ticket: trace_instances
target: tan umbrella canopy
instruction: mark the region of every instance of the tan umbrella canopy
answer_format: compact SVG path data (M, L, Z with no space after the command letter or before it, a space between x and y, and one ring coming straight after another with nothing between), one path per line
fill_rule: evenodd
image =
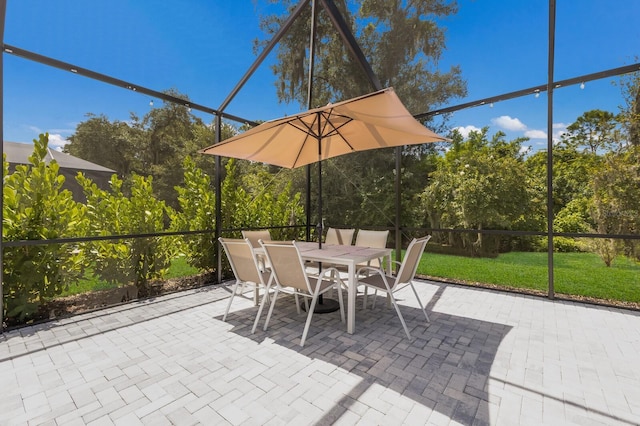
M321 248L322 189L321 175L321 160L358 151L444 141L449 140L438 135L419 123L408 111L397 96L392 87L373 93L290 116L265 122L243 133L199 151L201 153L255 161L288 168L294 168L318 162L318 242Z
M200 153L243 159L275 165L288 168L294 168L352 152L391 147L442 141L447 140L428 129L414 119L399 99L392 87L377 92L286 117L265 122L243 133L201 150Z

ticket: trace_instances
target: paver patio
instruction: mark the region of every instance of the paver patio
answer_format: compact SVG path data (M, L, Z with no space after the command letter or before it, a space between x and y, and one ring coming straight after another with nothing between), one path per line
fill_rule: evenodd
M305 348L298 347L305 316L297 316L293 303L279 302L268 331L250 332L255 310L251 298L236 298L226 323L221 320L230 290L224 285L174 294L8 332L0 336L0 424L102 425L285 424L425 424L640 425L640 312L636 312L419 280L417 287L428 307L432 325L426 327L409 288L398 294L414 341L407 341L395 312L380 299L375 310L356 311L356 334L347 334L337 312L314 316Z

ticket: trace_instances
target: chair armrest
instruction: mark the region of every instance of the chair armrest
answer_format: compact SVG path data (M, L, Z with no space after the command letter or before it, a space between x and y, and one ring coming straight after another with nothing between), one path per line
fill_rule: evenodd
M385 275L384 271L380 268L373 267L369 266L363 266L356 271L356 277L358 277L365 274L362 273L366 271L376 273L381 275Z
M316 278L318 278L318 280L322 280L325 275L328 275L328 273L331 273L331 279L335 279L335 281L340 283L340 284L344 285L344 281L342 279L340 275L340 271L336 268L334 267L330 267L328 268L322 269L318 275L314 275L311 277Z

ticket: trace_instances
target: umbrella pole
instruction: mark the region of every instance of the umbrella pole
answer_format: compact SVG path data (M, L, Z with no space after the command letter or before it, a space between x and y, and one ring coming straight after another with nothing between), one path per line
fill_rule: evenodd
M321 167L322 153L321 141L322 137L321 115L318 111L317 120L318 163L318 222L316 227L318 242L318 248L322 248L323 221L322 220L322 165ZM315 50L316 20L317 0L312 0L312 8L309 62L308 89L308 109L311 109L313 84L313 73ZM314 310L315 313L327 313L339 310L339 303L335 300L329 299L325 300L321 294ZM308 181L308 201L310 198L310 187ZM319 274L323 265L319 262ZM302 310L306 306L302 303ZM308 172L307 179L311 176Z
M319 248L321 249L322 247L323 220L322 219L323 212L322 197L322 153L320 129L320 113L318 113L318 178L318 218L317 231Z
M321 115L319 112L317 117L318 133L317 139L318 143L318 168L317 166L318 174L318 222L317 227L318 245L321 250L322 246L323 224L322 216L323 214L322 195L322 156L321 133ZM334 312L339 309L339 304L336 300L330 299L325 300L322 294L320 295L314 312L319 313L325 313ZM319 271L320 273L323 264L319 263Z

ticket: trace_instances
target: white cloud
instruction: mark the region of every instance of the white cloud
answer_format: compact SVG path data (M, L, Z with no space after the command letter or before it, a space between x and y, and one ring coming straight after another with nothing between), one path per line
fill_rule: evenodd
M467 138L471 132L477 132L481 130L481 129L476 127L472 125L466 125L468 126L454 128L454 130L456 130L465 138Z
M49 134L49 147L54 150L61 151L63 146L67 144L67 142L66 138L59 134Z
M547 133L541 130L528 130L524 132L524 136L529 138L532 139L547 139Z
M33 139L37 139L40 134L49 133L49 148L55 150L62 151L62 149L68 142L67 140L68 136L62 136L65 134L72 134L74 130L72 129L59 128L57 129L49 129L47 132L38 127L33 125L29 125L28 129L35 134Z
M553 126L553 138L554 142L558 142L562 136L563 134L567 133L567 124L563 123L554 123Z
M41 129L35 126L28 126L29 130L38 135L42 133Z
M527 126L523 123L517 118L513 118L509 116L501 116L491 120L493 124L494 124L504 129L512 131L523 131L527 130Z

